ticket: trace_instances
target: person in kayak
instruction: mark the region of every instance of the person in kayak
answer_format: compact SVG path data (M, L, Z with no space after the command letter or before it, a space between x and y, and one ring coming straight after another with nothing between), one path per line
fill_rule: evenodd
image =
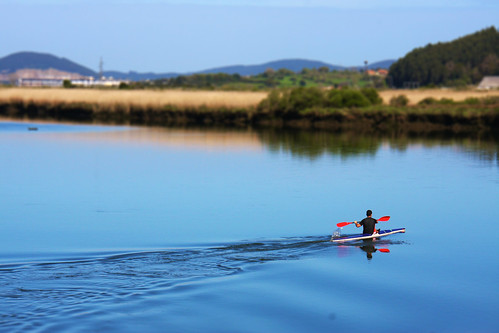
M372 218L372 212L371 210L367 210L366 215L368 216L358 223L358 221L354 221L354 222L358 229L359 227L363 226L363 234L373 234L377 232L379 232L375 229L375 225L377 222L377 220Z

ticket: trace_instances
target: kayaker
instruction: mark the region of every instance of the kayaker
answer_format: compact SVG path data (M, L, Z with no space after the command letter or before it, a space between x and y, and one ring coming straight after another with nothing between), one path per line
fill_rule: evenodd
M358 229L359 227L363 226L363 234L373 234L378 231L375 229L375 225L377 222L377 220L372 218L372 211L368 209L366 213L367 217L363 219L360 223L358 221L354 221L354 222Z
M359 248L365 252L366 252L367 258L369 260L373 259L372 258L372 253L376 252L377 250L371 242L370 244L364 245Z

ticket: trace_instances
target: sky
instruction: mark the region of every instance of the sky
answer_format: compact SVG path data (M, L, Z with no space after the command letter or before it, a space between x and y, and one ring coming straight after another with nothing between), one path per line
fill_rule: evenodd
M171 72L184 73L231 65L254 65L276 60L296 58L323 61L332 65L355 66L390 59L399 59L416 47L423 47L430 43L447 42L491 26L499 27L499 1L493 0L291 0L101 0L0 0L0 58L19 51L48 53L69 59L98 72L101 57L105 71L109 70L166 73Z

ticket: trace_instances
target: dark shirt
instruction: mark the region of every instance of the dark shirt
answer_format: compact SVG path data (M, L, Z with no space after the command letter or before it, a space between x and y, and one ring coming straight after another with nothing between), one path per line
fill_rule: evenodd
M371 217L367 217L363 219L359 224L363 226L363 234L372 234L374 233L375 225L377 222L377 220L376 220Z

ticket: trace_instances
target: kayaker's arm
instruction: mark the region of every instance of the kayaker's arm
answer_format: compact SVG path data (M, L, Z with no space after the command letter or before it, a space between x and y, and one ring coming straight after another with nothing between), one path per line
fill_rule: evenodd
M361 225L356 221L354 221L355 224L357 228L361 227Z

